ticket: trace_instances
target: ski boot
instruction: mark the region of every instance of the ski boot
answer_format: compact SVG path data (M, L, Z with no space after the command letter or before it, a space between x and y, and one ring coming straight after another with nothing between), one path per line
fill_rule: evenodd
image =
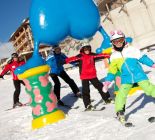
M13 104L13 108L20 107L24 105L20 102L17 102Z
M75 95L75 97L82 98L82 94L79 92L78 91Z
M117 117L118 120L123 124L125 124L126 120L125 119L124 111L120 111L116 113Z
M91 111L95 110L95 107L90 104L91 105L88 105L84 111Z
M110 98L106 99L108 100L104 100L105 104L110 104L110 103L114 104L114 100Z
M123 126L128 127L134 127L133 123L131 122L126 121L123 109L122 111L120 111L116 113L117 117L117 119Z

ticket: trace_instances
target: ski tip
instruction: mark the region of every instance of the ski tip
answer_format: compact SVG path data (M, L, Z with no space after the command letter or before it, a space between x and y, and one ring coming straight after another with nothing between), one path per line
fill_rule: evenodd
M91 99L91 102L94 102L95 100L96 99Z
M105 110L106 108L107 107L103 107L99 110Z
M147 120L151 123L155 122L155 117L151 117Z
M16 107L12 107L5 110L6 111L7 111L20 108L23 107L30 106L30 104L28 103L24 103L26 104L22 104L21 106Z
M105 107L100 108L99 109L97 108L91 109L89 110L86 109L82 112L86 112L97 111L101 111L105 109Z
M99 109L95 109L94 111L100 111L105 110L106 107L103 107Z
M134 126L131 122L127 122L123 125L126 127L134 127Z
M74 107L72 108L74 109L78 109L80 107L78 106Z

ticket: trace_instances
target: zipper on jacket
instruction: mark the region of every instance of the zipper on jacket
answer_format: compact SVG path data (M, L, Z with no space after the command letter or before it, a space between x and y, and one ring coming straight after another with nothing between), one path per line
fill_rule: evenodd
M133 84L134 82L134 75L133 74L129 68L128 64L126 63L124 58L122 52L120 52L125 64L128 71L131 75L132 81Z

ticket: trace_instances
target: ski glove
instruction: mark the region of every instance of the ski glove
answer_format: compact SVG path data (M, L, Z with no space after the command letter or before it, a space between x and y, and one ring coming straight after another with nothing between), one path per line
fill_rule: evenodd
M0 78L4 79L2 75L0 75Z
M155 64L154 65L153 63L152 68L155 68Z
M103 92L107 93L105 92L107 92L109 87L111 83L110 81L106 81L104 82L103 83Z

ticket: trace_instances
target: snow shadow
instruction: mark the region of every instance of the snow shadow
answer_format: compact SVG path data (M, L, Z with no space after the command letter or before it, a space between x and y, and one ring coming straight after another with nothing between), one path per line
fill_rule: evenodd
M72 108L73 107L74 109L74 104L75 106L76 108L77 104L76 106L75 104L77 101L78 100L82 100L82 99L75 96L73 92L71 92L69 93L61 98L61 99L65 105L66 105L70 106L71 108L63 106L58 106L59 109L63 110L65 114L69 114L68 113ZM70 86L66 85L62 87L60 88L67 88ZM81 93L81 91L82 87L78 87Z
M96 108L98 108L96 107L100 105L98 104L103 104L104 102L102 99L93 106Z
M146 74L148 74L153 71L145 71Z
M126 115L126 116L127 121L130 115L135 113L139 110L145 107L146 104L153 102L155 105L155 99L153 97L145 95L146 94L140 94L140 96L139 96L127 107L125 108L127 109L134 105L134 104L142 99L141 104L134 109L130 112L127 114Z
M113 100L115 98L114 89L114 83L108 90L109 94L110 92L110 96ZM103 99L101 99L101 100L97 102L94 106L95 107L99 106L99 105L104 103ZM99 81L103 83L105 80L104 78L98 80L101 80ZM99 93L98 92L98 94L99 94Z

